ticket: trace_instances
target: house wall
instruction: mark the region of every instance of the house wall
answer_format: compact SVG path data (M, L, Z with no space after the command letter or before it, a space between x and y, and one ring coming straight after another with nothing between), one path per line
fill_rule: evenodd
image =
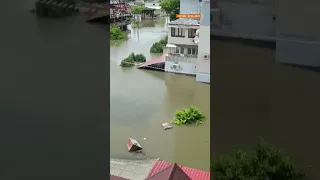
M200 12L200 5L198 0L180 0L180 14L196 14Z
M172 69L172 66L176 63L171 61L166 61L165 64L165 72L180 73L182 74L195 75L196 71L196 68L195 63L179 62L178 63L181 68L179 69L175 69L177 70Z
M193 38L188 38L188 29L199 29L199 27L189 28L184 28L185 33L185 37L172 37L171 34L171 28L176 28L179 26L171 26L170 28L169 26L168 35L168 43L171 44L188 45L197 45L197 44L193 42Z
M196 65L196 81L210 83L210 59L208 60L205 59L204 56L206 54L210 56L210 38L207 37L210 37L210 3L208 2L202 2L201 5L202 12L201 13L200 27L199 34L198 56L198 57Z

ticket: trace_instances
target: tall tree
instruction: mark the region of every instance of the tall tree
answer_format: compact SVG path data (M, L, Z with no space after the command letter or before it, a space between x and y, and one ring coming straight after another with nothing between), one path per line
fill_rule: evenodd
M164 0L159 4L160 6L162 11L165 12L168 17L170 17L170 21L171 20L175 19L177 13L178 14L180 10L180 1L178 0Z
M269 145L262 139L255 149L248 151L238 150L235 157L226 156L214 157L213 166L212 166L215 177L216 175L216 180L304 180L306 177L306 173L301 171L296 170L293 165L290 157L284 155L280 150Z

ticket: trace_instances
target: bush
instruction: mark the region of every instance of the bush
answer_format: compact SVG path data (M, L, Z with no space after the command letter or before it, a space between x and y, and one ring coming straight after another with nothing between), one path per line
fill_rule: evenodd
M135 63L139 63L146 62L146 57L142 54L136 54L136 55L133 53L131 53L128 57L122 60L120 66L123 67L131 67L135 65Z
M138 54L134 56L134 62L140 62L138 63L145 62L146 62L146 57L142 54Z
M154 43L150 49L150 52L153 53L162 53L164 52L164 48L166 45L168 41L168 36L166 36L166 37L158 42Z
M175 113L175 118L170 122L178 125L185 124L191 124L195 123L197 125L202 124L202 122L205 118L205 117L200 111L200 110L193 106L190 106L190 107L183 110L177 110Z
M120 40L125 38L125 34L123 33L119 27L114 26L110 28L110 39L113 40Z
M292 164L291 158L282 154L280 150L270 146L262 140L261 140L254 150L249 151L237 150L235 158L229 156L225 156L215 157L212 166L214 172L217 180L302 180L306 178L306 173L304 172L295 170Z

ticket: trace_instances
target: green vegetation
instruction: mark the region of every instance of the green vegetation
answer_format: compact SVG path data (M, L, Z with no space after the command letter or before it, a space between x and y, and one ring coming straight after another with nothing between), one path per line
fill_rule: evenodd
M133 18L131 18L130 21L131 23L131 27L134 28L139 28L139 24L141 23Z
M286 156L278 149L274 147L269 145L262 139L257 146L253 150L245 151L241 150L237 150L235 158L229 156L225 156L215 157L212 166L214 172L217 180L302 180L306 178L306 173L301 171L297 171L293 166L292 161L290 157Z
M135 6L131 8L132 13L135 14L142 14L143 13L143 9L144 11L146 7L144 6Z
M142 63L146 61L146 57L142 54L137 54L131 53L128 57L122 60L120 66L123 67L131 67L135 65L135 63Z
M165 12L170 19L171 20L175 20L176 18L176 14L179 14L180 10L180 0L164 0L158 5L160 6L162 11Z
M178 125L185 124L194 124L198 125L202 124L202 122L205 118L205 117L200 111L200 110L195 107L191 105L189 108L185 108L184 110L177 110L175 113L175 118L170 122Z
M122 30L118 27L114 26L110 28L110 40L120 40L125 39L125 33L121 31Z
M162 53L164 52L164 48L168 42L168 36L167 36L158 42L154 43L150 49L150 52L153 53Z

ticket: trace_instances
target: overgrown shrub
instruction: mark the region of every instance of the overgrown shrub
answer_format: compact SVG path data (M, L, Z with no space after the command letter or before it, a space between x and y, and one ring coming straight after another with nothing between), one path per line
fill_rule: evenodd
M110 39L113 40L120 40L125 38L125 36L124 32L122 32L120 28L115 26L114 26L110 28Z
M175 118L170 122L178 125L185 124L194 124L198 125L202 124L202 122L205 118L205 117L200 110L195 107L191 105L189 108L185 108L184 110L177 110L175 113Z
M214 159L212 165L213 170L215 174L216 180L304 180L307 175L305 172L299 171L294 168L290 157L286 156L278 149L266 144L262 138L260 142L253 150L245 151L241 150L237 150L235 157L225 156L221 156L213 157Z
M128 57L122 60L120 66L123 67L131 67L135 65L135 63L141 63L146 61L146 57L142 54L137 54L131 53Z
M154 43L150 49L150 52L153 53L162 53L164 52L164 48L166 45L168 41L168 36L166 36L166 37L162 39L158 42Z

